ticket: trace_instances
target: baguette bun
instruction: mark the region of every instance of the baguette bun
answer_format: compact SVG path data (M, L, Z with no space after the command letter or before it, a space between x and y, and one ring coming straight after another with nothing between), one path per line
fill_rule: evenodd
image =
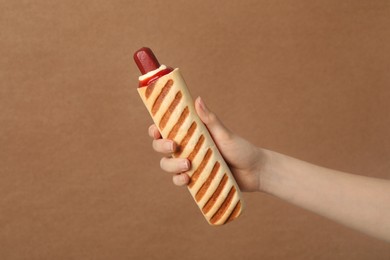
M207 129L196 113L194 106L194 102L178 69L176 69L168 74L163 76L148 86L138 88L139 93L153 120L160 132L163 138L167 138L175 141L178 145L178 149L172 157L188 158L191 163L191 169L186 172L190 178L190 182L187 186L191 194L207 221L212 225L221 225L236 219L242 212L243 208L243 204L240 190L229 168L220 153Z

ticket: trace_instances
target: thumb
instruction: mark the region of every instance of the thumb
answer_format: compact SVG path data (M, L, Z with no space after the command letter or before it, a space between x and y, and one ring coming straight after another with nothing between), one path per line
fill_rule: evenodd
M216 115L214 113L210 111L201 98L202 97L198 97L195 101L195 108L197 113L204 124L205 124L213 138L216 142L225 141L229 140L232 136L232 132L227 128L226 128Z

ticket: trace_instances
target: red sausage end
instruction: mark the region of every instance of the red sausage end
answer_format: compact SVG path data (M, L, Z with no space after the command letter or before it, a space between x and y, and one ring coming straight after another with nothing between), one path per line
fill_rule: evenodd
M143 47L134 53L133 58L139 69L142 74L143 75L147 73L160 67L160 64L151 49L146 47Z

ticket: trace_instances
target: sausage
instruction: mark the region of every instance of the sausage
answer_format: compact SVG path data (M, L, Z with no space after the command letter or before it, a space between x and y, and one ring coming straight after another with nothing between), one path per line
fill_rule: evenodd
M143 75L160 67L160 64L151 49L146 47L144 47L135 52L133 57L139 69L142 74Z
M151 49L146 47L143 47L134 53L134 60L138 67L142 75L157 69L161 66ZM144 87L149 85L161 77L173 71L174 70L170 67L166 67L162 69L153 74L139 82L139 87Z

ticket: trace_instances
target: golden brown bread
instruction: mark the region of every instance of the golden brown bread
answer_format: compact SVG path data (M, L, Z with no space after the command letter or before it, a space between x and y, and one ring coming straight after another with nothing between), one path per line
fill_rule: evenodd
M237 218L241 213L243 209L243 204L241 194L238 186L230 170L216 146L207 129L197 115L194 106L194 102L178 69L160 78L147 87L138 88L138 91L154 122L159 129L163 138L167 138L175 141L178 145L178 149L173 155L174 157L187 158L191 161L191 168L187 173L190 177L190 181L188 185L188 189L208 222L212 225L222 225Z

